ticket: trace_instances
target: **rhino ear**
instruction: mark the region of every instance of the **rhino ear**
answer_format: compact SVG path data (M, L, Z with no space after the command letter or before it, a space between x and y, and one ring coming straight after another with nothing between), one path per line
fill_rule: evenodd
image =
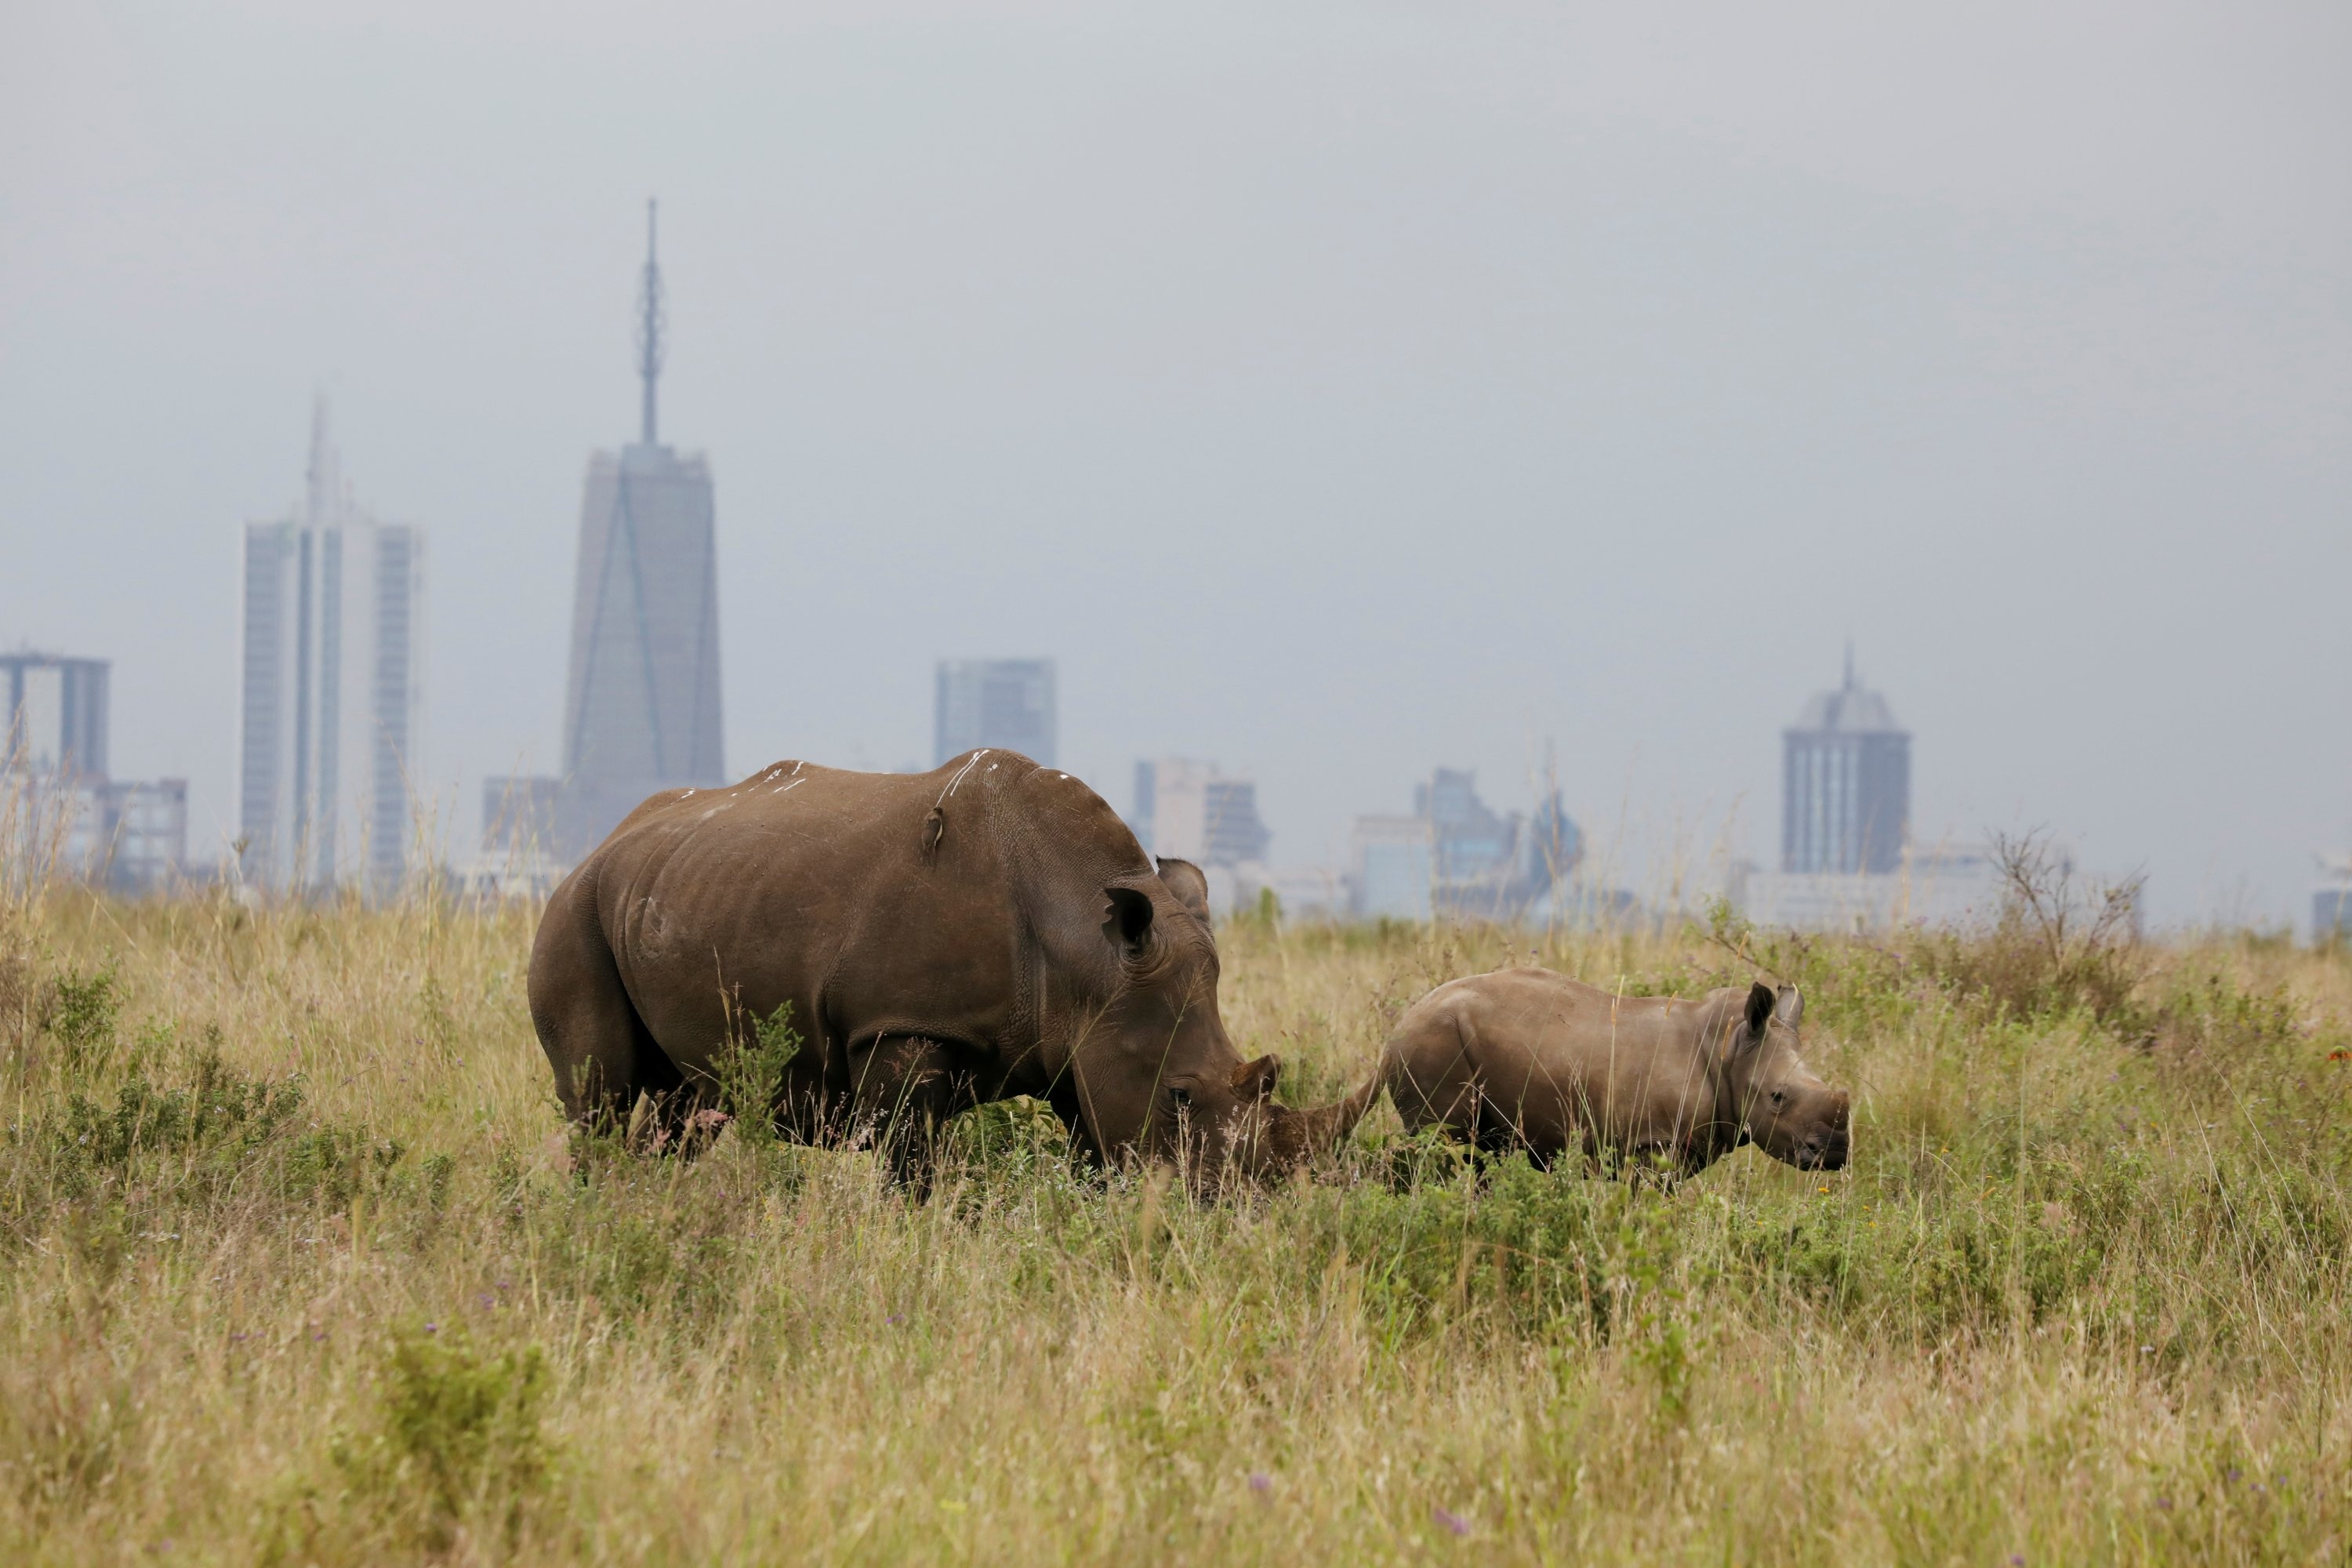
M1173 858L1160 858L1157 863L1160 878L1184 908L1205 925L1213 923L1208 900L1208 885L1203 872L1192 862Z
M1154 912L1149 895L1132 887L1111 885L1104 889L1110 909L1102 927L1106 935L1129 957L1139 953L1150 942Z
M1759 981L1752 984L1744 1006L1745 1037L1744 1043L1751 1047L1761 1041L1767 1026L1778 1003L1778 997L1774 990Z
M1277 1056L1269 1053L1254 1061L1244 1063L1234 1070L1230 1081L1234 1092L1245 1100L1266 1100L1274 1093L1281 1064Z
M1793 985L1783 985L1778 989L1775 1014L1781 1023L1792 1029L1799 1026L1804 1008L1804 999L1800 989Z

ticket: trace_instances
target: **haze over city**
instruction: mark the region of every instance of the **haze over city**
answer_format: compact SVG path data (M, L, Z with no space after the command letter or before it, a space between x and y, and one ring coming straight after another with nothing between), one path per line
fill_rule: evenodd
M114 772L189 778L191 853L215 856L236 831L239 558L244 525L284 515L302 489L314 394L327 394L353 494L427 537L423 774L467 844L482 776L556 769L584 463L638 428L631 321L647 195L660 196L669 329L662 434L712 468L730 771L788 756L869 768L929 763L935 662L986 655L1056 660L1061 763L1124 809L1136 758L1200 755L1252 776L1282 861L1337 861L1356 814L1400 810L1433 765L1475 767L1490 800L1525 810L1549 743L1568 807L1640 888L1675 847L1773 857L1783 727L1855 657L1908 730L1917 836L2046 826L2098 868L2147 869L2155 920L2299 921L2318 853L2352 847L2352 746L2339 717L2352 654L2352 218L2340 196L2352 18L2338 6L2016 6L1959 23L1841 5L1556 18L1531 7L724 6L670 9L244 5L36 5L0 52L0 641L111 659Z

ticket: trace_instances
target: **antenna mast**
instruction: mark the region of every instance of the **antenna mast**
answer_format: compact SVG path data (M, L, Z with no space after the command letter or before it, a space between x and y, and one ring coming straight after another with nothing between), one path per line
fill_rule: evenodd
M649 447L657 441L656 384L665 357L663 332L666 323L662 284L658 268L656 245L656 205L650 197L647 205L647 253L642 277L637 331L638 368L642 383L642 443Z

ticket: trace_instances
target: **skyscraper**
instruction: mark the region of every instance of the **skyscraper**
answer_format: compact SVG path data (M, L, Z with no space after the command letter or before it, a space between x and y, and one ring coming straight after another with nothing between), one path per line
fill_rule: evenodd
M1045 766L1055 765L1056 753L1055 668L1052 659L940 660L937 668L935 719L935 765L971 749L983 746L1015 751Z
M395 888L406 870L415 827L410 797L419 762L424 538L415 527L378 522L352 502L341 478L323 397L315 405L306 497L291 517L247 526L245 547L239 808L243 875L248 884L279 890L331 887L360 879L376 891Z
M665 356L663 294L649 202L647 250L641 285L636 358L642 395L640 438L617 452L598 451L589 462L581 522L563 734L563 773L554 837L565 859L587 854L646 795L666 788L722 784L724 774L712 482L703 456L679 453L658 440L656 391Z
M1841 689L1815 696L1784 735L1784 806L1781 870L1800 874L1892 874L1900 868L1910 825L1909 734L1898 727L1884 698L1858 684L1849 647Z

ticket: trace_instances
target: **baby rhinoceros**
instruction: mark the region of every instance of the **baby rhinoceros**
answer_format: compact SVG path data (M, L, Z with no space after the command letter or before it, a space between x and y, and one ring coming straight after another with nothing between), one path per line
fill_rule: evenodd
M1698 999L1620 996L1540 968L1521 967L1457 979L1433 991L1405 1013L1386 1047L1381 1078L1409 1131L1435 1125L1492 1154L1522 1149L1541 1167L1575 1147L1590 1159L1650 1164L1689 1175L1749 1141L1800 1170L1837 1170L1849 1157L1850 1095L1825 1084L1801 1060L1798 1032L1804 999L1794 986L1718 989Z

